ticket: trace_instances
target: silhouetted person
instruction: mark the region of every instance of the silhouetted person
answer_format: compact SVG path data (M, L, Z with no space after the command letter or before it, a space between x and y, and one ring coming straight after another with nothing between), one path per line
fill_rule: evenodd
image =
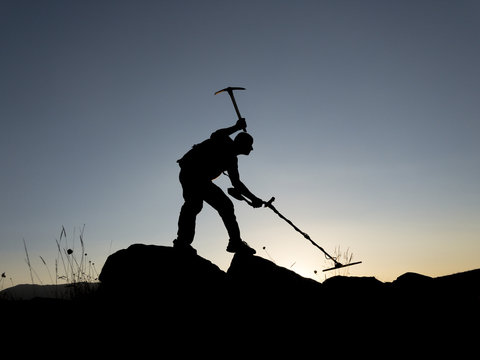
M261 207L264 202L249 191L247 187L240 181L237 156L241 154L248 155L253 149L253 138L247 132L240 132L233 141L229 136L246 127L245 119L241 118L232 127L220 129L211 134L210 138L199 144L194 145L178 162L181 169L179 177L183 190L184 203L179 216L177 238L174 242L174 247L191 252L197 252L190 246L194 239L196 218L202 209L204 201L217 210L222 219L230 237L227 252L236 253L255 254L255 250L251 248L241 239L239 227L235 217L233 203L225 193L216 185L211 182L225 171L227 172L233 187L252 202L252 206Z

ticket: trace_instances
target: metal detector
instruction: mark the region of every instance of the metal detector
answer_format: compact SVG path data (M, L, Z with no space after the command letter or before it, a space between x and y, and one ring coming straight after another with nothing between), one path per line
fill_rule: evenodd
M340 263L336 258L332 256L328 253L320 246L311 239L309 235L301 230L290 220L280 213L272 204L275 199L273 196L268 202L264 202L264 206L269 208L281 218L287 222L290 225L306 239L312 243L316 247L323 252L326 258L334 262L334 266L330 268L324 269L323 272L334 270L362 263L361 261L345 264ZM250 201L241 194L237 189L233 188L228 188L229 195L240 201L246 201L250 205L252 205Z

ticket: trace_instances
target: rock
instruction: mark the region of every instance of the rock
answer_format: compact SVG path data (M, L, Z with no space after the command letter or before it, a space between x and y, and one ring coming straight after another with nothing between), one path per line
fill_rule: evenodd
M298 314L301 309L305 310L312 306L317 306L321 297L322 285L314 280L303 277L292 271L277 265L270 261L258 256L247 256L235 255L227 272L227 281L230 293L233 298L244 306L248 306L253 312L260 312L264 315L273 315L283 314L282 316Z
M273 262L257 256L249 256L235 255L227 272L227 278L231 285L237 287L241 287L243 291L252 291L273 294L271 293L287 295L291 292L319 292L321 284L311 279L305 278L292 271L274 264Z
M124 312L126 308L136 318L138 309L145 309L143 316L150 317L150 311L155 311L158 320L170 316L171 323L178 323L179 317L170 314L183 314L183 320L191 323L193 318L203 317L199 324L205 323L214 318L221 322L233 315L238 323L246 322L254 315L262 314L266 320L273 321L279 317L292 319L309 318L345 325L337 319L355 319L360 322L377 319L382 322L391 321L400 323L428 315L431 320L436 319L439 313L451 313L454 320L459 308L465 313L479 308L480 294L480 269L443 277L435 278L413 273L406 273L391 283L384 283L372 277L347 277L337 276L328 279L321 284L258 256L235 255L226 273L207 260L197 255L183 253L171 247L136 244L109 256L100 274L100 298L106 299L106 308L118 303L115 313Z
M466 299L469 303L476 302L476 305L480 305L480 269L468 271L445 276L435 278L434 281L436 288L439 289L439 295L454 301L455 298Z
M109 256L99 276L102 286L102 292L111 297L124 298L131 300L142 300L168 302L173 302L177 301L186 302L193 298L198 301L203 297L212 297L222 288L225 280L225 273L209 261L199 256L182 252L170 247L152 245L134 244Z
M432 283L433 278L424 275L411 272L407 272L396 279L392 284L396 288L407 290L419 290L425 287L429 287Z

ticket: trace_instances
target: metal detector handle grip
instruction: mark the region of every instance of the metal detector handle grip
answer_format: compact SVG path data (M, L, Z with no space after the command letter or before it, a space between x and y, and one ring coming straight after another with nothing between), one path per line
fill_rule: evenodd
M275 201L275 197L272 197L269 201L265 202L264 203L264 207L271 207L273 202Z

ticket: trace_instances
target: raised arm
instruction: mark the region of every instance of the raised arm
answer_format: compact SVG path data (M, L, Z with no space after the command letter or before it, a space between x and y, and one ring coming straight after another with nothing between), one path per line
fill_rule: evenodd
M246 123L245 118L240 118L236 123L236 124L230 127L217 130L213 133L212 132L212 137L219 136L229 136L235 133L236 132L246 128Z

